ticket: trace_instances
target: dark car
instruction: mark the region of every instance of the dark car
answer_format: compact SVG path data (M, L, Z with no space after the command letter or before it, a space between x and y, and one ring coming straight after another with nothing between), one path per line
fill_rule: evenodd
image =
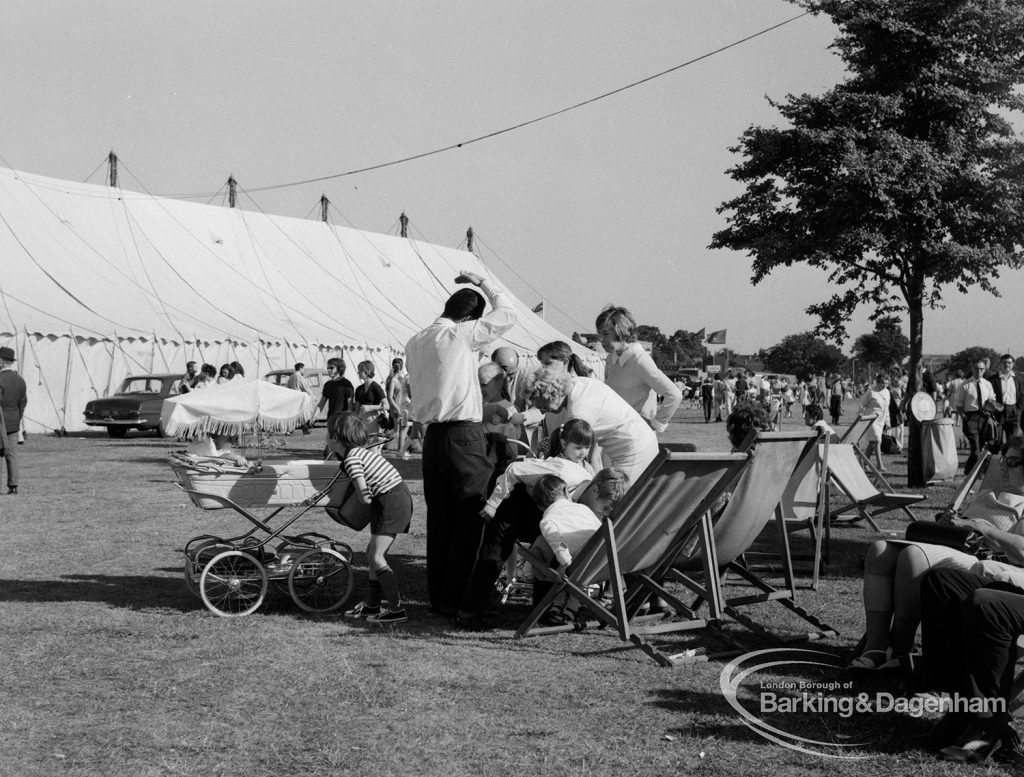
M84 412L86 426L104 426L111 438L124 438L130 429L149 430L160 432L160 417L164 399L177 395L184 374L133 375L124 380L116 393L110 396L88 402Z

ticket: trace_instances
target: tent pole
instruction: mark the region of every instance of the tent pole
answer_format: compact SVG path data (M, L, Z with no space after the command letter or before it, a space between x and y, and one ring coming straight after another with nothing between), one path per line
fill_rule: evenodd
M72 361L73 332L69 337L65 374L65 382L63 394L63 406L61 410L61 420L60 437L66 434L68 396L70 384Z
M118 188L118 171L117 167L118 159L113 149L111 149L108 156L109 178L109 185L113 188Z

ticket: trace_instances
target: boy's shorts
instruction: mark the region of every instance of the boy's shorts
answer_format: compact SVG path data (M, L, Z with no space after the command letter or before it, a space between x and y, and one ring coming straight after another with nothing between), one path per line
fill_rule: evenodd
M371 505L371 515L370 526L371 534L378 535L390 535L404 533L409 531L413 506L411 494L406 484L402 483L392 489L374 498Z

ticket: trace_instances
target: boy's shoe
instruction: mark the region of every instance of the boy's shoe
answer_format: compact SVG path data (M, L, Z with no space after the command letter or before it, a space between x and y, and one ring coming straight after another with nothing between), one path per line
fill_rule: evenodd
M382 610L380 606L374 606L361 601L352 608L348 610L344 613L344 617L357 619L364 618L368 619L372 616L379 616Z
M388 624L404 622L408 620L408 617L405 608L390 609L386 608L379 608L378 614L369 615L365 618L369 622Z

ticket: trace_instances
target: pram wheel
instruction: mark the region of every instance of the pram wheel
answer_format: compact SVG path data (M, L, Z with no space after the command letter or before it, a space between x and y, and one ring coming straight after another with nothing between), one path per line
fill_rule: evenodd
M222 617L232 617L248 615L257 609L263 602L268 586L266 571L261 563L249 553L236 550L228 550L217 555L206 564L199 581L199 588L202 601L215 614Z
M207 563L215 556L225 551L232 550L233 546L224 543L222 539L211 535L202 535L189 541L184 549L185 559L183 571L184 580L189 591L197 598L201 599L199 580L202 572Z
M297 606L305 611L315 613L328 613L340 609L350 596L354 583L352 571L347 560L337 551L327 548L318 548L304 553L296 561L288 575L288 584L290 595Z

